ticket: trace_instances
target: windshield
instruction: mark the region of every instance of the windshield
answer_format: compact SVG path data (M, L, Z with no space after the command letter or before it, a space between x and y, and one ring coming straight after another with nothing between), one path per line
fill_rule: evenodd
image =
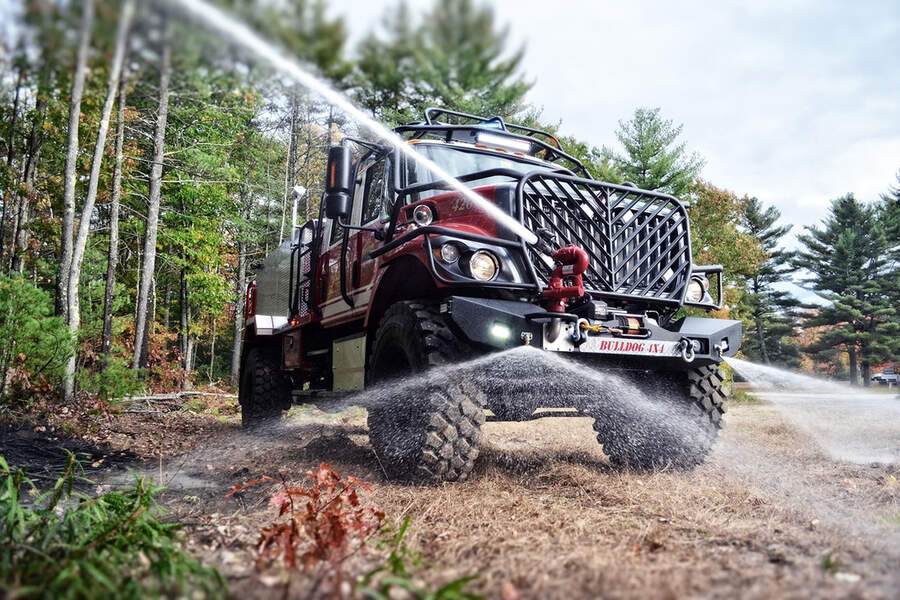
M454 177L459 177L474 173L491 169L509 169L521 174L536 171L550 172L560 170L567 172L566 170L514 157L465 149L458 146L447 146L435 144L421 144L417 146L417 151L443 168ZM405 161L405 186L436 182L438 178L434 174L410 161ZM509 177L496 175L477 179L466 184L473 186L511 181ZM410 201L431 197L444 190L429 190L413 195Z

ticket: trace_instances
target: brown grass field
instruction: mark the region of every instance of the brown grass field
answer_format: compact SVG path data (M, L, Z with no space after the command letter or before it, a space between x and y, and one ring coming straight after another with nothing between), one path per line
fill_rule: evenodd
M265 488L249 490L238 497L224 498L231 486L258 475L284 471L298 482L321 462L329 462L340 474L357 476L372 486L362 499L384 511L391 525L412 517L406 544L425 555L417 579L435 586L465 575L479 576L468 588L489 598L897 598L900 594L900 469L895 465L858 465L834 461L815 443L782 419L774 405L762 402L732 404L726 426L707 464L691 472L623 473L610 469L586 419L561 418L519 423L486 423L486 444L470 481L436 487L387 483L368 444L364 410L353 410L333 417L308 408L294 409L280 430L253 436L242 434L231 402L197 402L188 409L127 413L110 419L86 438L116 467L95 477L106 487L125 480L125 466L159 477L169 486L163 497L171 518L184 524L191 550L227 576L233 598L281 597L283 577L276 568L258 574L254 568L254 548L259 528L274 519ZM358 575L385 558L383 550L372 548L351 558L347 570ZM314 577L302 574L292 577L290 597L307 597ZM43 432L23 431L6 435L36 447L58 427ZM127 450L130 463L110 449Z

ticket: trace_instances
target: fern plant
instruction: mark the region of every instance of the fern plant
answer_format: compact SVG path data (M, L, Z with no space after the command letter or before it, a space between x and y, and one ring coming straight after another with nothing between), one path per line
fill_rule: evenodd
M84 480L80 462L70 452L65 468L49 491L41 492L22 470L10 468L5 459L0 457L0 598L60 598L64 599L170 597L197 595L201 597L221 597L225 595L225 582L216 570L206 567L182 550L177 525L161 522L162 510L154 499L162 489L138 477L131 488L94 497L78 492L75 483Z

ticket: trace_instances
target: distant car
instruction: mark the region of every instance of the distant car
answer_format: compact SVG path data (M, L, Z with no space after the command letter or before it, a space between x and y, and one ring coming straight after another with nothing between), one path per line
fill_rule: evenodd
M897 385L900 381L900 376L891 367L882 372L871 376L871 381L883 385L890 385L888 384Z

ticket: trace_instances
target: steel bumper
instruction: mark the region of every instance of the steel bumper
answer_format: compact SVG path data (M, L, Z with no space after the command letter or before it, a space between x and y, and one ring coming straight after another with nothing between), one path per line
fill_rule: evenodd
M734 356L740 348L742 337L741 321L692 317L685 317L664 328L651 319L641 319L640 334L631 334L621 328L621 315L610 315L608 319L580 320L577 315L566 313L559 314L558 328L554 328L554 313L548 313L539 305L520 301L452 296L442 302L441 311L447 314L471 342L502 350L528 344L548 351L572 353L584 358L596 358L629 365L643 366L649 361L667 367L683 367L687 362L699 366L721 362L724 357ZM596 331L589 331L581 325L583 321Z

